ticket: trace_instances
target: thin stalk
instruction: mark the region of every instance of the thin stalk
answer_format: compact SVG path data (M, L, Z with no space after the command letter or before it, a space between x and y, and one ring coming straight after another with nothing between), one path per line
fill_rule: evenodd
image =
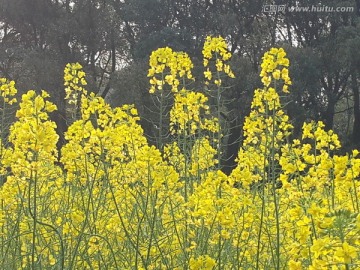
M353 177L352 181L354 188L354 192L356 207L355 212L359 212L360 211L359 204L359 199L358 199L356 186L354 178Z
M267 157L268 134L268 130L269 129L265 128L265 150L264 154L263 173L263 177L262 175L263 182L260 187L261 187L260 193L262 193L260 197L262 201L261 207L261 211L259 229L257 240L257 248L256 261L256 265L255 269L259 269L260 251L261 238L264 220L265 208L265 183L266 177L265 173ZM265 112L265 116L269 114L268 109L268 105L266 104Z
M0 108L2 113L1 116L1 124L0 131L1 135L0 146L0 157L2 160L3 156L3 152L4 134L4 128L5 106L6 104L3 98L3 106L4 107ZM5 232L4 225L2 225L1 228L1 253L3 257L5 245L5 236L4 238ZM3 176L0 175L0 188L4 185L5 179L5 175ZM1 199L1 210L5 209L4 208L4 201L5 200ZM2 265L4 262L4 260L2 260Z
M163 87L160 91L160 104L159 110L160 108L159 123L159 130L158 147L161 151L162 150L163 144L163 124L164 118L163 120L164 106L164 89ZM162 83L164 80L164 73L162 73Z
M271 151L270 162L271 160L271 168L272 172L271 174L272 180L271 178L272 183L273 195L275 211L276 229L276 252L275 250L276 256L276 269L280 269L280 231L279 210L277 194L276 189L275 168L275 138L276 140L275 131L275 119L276 121L275 109L273 109L272 116L272 122ZM275 108L275 102L274 100L273 108Z
M37 215L37 202L36 198L37 192L36 194L37 184L37 175L35 175L34 182L34 189L33 208L33 212L31 212L31 184L29 186L29 211L33 219L33 223L32 240L31 259L31 266L33 270L35 269L35 252L36 232L36 227L37 221L36 223ZM32 177L31 178L30 183L31 183ZM37 172L34 173L37 174Z
M217 69L216 76L217 74L217 80L219 81L219 85L217 86L216 93L216 106L218 126L217 137L217 148L216 146L218 163L217 165L217 169L220 169L221 163L221 130L220 121L221 113L220 115L221 101L221 96L222 88L220 83L221 79L220 73ZM222 256L221 252L223 243L222 242L221 235L222 227L220 223L218 226L219 237L218 242L218 269L221 270L222 268ZM217 195L218 193L218 198L222 198L222 186L220 183L218 190ZM218 57L218 53L215 53L215 58L217 62Z
M261 269L259 268L260 252L261 237L262 231L263 223L265 208L265 200L264 196L261 196L262 201L261 210L260 220L258 236L257 237L257 249L256 260L256 264L255 269Z

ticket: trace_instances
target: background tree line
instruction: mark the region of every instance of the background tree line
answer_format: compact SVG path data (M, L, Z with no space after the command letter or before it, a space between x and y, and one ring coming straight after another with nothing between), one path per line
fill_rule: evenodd
M0 0L0 76L15 80L20 91L46 89L50 93L59 110L52 117L57 122L59 136L63 134L69 123L62 76L65 63L80 62L85 68L90 90L104 97L114 106L129 103L135 103L143 120L142 124L150 140L155 128L151 113L154 105L148 92L149 87L147 75L149 54L155 49L166 46L189 53L195 64L195 75L201 79L202 54L201 49L207 35L220 35L226 38L233 56L233 68L237 78L229 83L232 87L226 92L227 103L221 110L227 132L224 162L230 170L241 141L241 128L243 120L249 110L253 92L261 84L258 78L259 65L263 52L274 46L283 46L288 53L291 63L290 75L292 79L291 95L286 98L287 110L294 122L296 130L300 129L303 122L310 119L323 120L327 129L334 129L341 137L346 149L360 146L360 103L359 96L360 74L360 0L348 1L285 0L281 1L248 0ZM354 7L353 12L294 12L284 11L270 13L264 11L264 5ZM61 137L59 147L65 140Z

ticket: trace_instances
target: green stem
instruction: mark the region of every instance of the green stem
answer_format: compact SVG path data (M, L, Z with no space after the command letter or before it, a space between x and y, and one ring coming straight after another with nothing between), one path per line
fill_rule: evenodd
M271 168L272 172L271 173L272 188L274 203L275 211L276 233L276 269L280 269L280 228L279 211L278 198L276 189L275 162L275 146L276 134L275 136L276 130L275 123L276 119L275 110L275 100L273 104L272 119L272 124L271 145L271 157L270 155Z
M260 222L259 226L259 230L257 240L257 247L256 260L256 264L255 269L257 270L261 268L259 268L260 252L261 237L262 231L263 223L265 208L265 200L264 196L261 196L262 201L261 210Z

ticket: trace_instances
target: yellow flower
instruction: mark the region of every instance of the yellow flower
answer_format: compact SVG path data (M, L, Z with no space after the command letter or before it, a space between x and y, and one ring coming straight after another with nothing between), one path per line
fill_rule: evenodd
M197 174L202 173L216 164L216 161L215 156L217 152L210 144L210 143L207 138L202 138L197 140L196 140L192 148L191 159L191 164L190 173L194 175L199 175Z
M354 259L358 257L358 250L357 248L350 245L346 242L344 242L341 247L337 248L334 254L334 255L340 262L347 263L351 263L352 259Z
M217 71L222 71L223 69L223 65L224 67L223 61L222 61L219 59L216 60L216 66L215 64Z
M64 70L64 83L66 95L65 99L68 99L69 104L77 104L78 96L79 94L83 95L87 93L87 91L82 87L88 84L87 83L85 77L85 73L82 69L82 67L80 63L71 63L67 64Z
M205 121L209 119L204 119L209 107L206 103L208 99L204 94L186 90L182 90L175 95L175 99L174 104L170 111L170 129L172 134L194 134L200 128L207 128L209 122Z
M179 78L185 77L192 80L193 78L191 71L193 64L190 58L186 53L182 52L174 52L169 46L164 48L160 48L155 51L151 54L149 62L150 68L148 72L148 77L151 77L150 81L151 87L149 91L150 93L154 93L158 90L161 91L166 82L170 86L172 92L177 92L180 84Z
M302 261L298 261L290 260L288 263L289 270L302 270L303 268L301 262Z
M190 260L189 264L190 270L210 270L214 268L216 264L216 262L214 259L207 255L202 255L204 256L200 256L194 260L193 256Z
M276 70L272 73L273 78L277 80L281 78L280 77L281 75L279 70L278 69Z
M289 64L289 60L286 57L285 51L281 48L271 48L270 51L265 53L263 57L263 61L261 65L261 69L260 76L265 87L269 87L272 81L272 77L274 80L278 80L282 79L284 83L283 90L284 93L288 93L288 86L292 84L288 74L288 69L286 68Z
M16 96L17 90L15 86L15 82L13 81L8 81L8 80L4 78L0 78L0 93L3 98L4 98L5 102L10 102L10 100L14 100L15 99L10 99L10 97Z
M284 85L282 89L283 92L285 93L289 93L288 86L289 85Z
M310 249L313 254L314 254L314 258L316 259L322 256L327 255L332 247L331 239L329 237L325 237L323 238L315 239Z
M209 67L204 73L205 78L209 80L213 79L212 78L212 73L209 69Z
M204 44L202 53L204 58L203 62L205 67L208 67L209 61L211 61L213 58L215 62L215 68L217 72L224 72L228 77L233 78L235 77L230 67L226 62L231 59L231 54L228 50L226 42L222 37L212 37L208 36ZM208 81L204 83L208 84L210 80L211 82L212 76L211 72L209 68L207 69L204 73L205 77ZM214 83L219 87L221 83L221 80L217 79Z

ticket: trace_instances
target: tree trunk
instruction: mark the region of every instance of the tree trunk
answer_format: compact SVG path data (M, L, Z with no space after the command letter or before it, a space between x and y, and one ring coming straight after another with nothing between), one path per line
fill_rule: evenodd
M360 147L360 99L359 86L357 82L357 79L356 72L353 72L351 78L351 87L353 92L354 98L354 118L353 129L352 140L356 147Z
M223 158L221 162L222 171L226 174L229 175L235 167L236 167L237 163L235 160L238 156L238 154L240 146L240 140L242 128L239 124L239 123L238 119L234 119L233 121L229 121L230 128L229 131L230 132L226 146L225 156Z
M327 130L333 129L334 121L335 110L336 102L331 98L329 98L326 110L323 112L322 117L323 120L325 125L325 130L329 131Z
M57 110L53 113L53 119L57 126L56 130L58 135L59 135L59 139L57 143L57 148L60 154L61 147L66 143L65 137L65 133L68 127L66 113L66 102L65 98L66 94L64 88L62 79L60 79L58 83L59 87L58 91L56 93L56 100ZM71 50L68 45L68 40L70 40L70 37L66 35L59 39L57 44L61 55L61 60L63 64L63 69L67 65L65 64L70 63L74 60L72 56Z

